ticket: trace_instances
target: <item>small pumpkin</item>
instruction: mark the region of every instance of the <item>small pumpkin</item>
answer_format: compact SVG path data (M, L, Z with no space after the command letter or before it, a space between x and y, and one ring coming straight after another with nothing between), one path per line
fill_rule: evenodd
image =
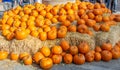
M76 32L77 28L76 25L71 25L68 27L68 31L72 32Z
M111 60L112 58L112 53L111 52L107 50L104 50L101 52L102 60L107 62Z
M53 62L51 58L44 58L42 59L41 59L40 63L40 67L43 69L49 69L53 66Z
M86 33L88 29L88 27L84 24L82 24L77 27L77 31L81 33Z
M78 54L78 47L76 46L71 46L69 50L70 54L74 55Z
M101 26L97 24L96 23L93 27L93 28L95 31L99 31Z
M112 58L115 59L116 59L120 58L120 51L114 48L113 47L111 51L112 55Z
M52 60L54 64L60 64L62 61L62 56L60 55L52 55Z
M45 32L40 32L39 35L40 40L45 41L47 38L47 33Z
M54 30L48 31L47 34L47 38L51 40L53 40L57 38L57 33L56 29Z
M73 58L73 62L78 65L84 64L85 62L85 56L82 54L76 54Z
M60 45L62 47L63 51L67 51L70 47L69 42L65 40L61 40Z
M96 61L100 61L101 59L101 53L99 52L95 52L94 57L95 62Z
M4 51L0 51L0 60L2 60L7 59L8 55L8 52Z
M83 19L78 19L77 22L78 25L85 24L85 20Z
M95 57L93 53L90 51L85 54L85 59L87 62L91 62L94 61L94 57Z
M67 27L70 26L71 22L68 20L66 20L61 23L61 24Z
M39 64L40 60L44 58L45 58L43 54L40 52L36 52L33 56L33 61L34 59L35 63Z
M24 57L23 60L24 64L27 65L31 65L32 63L32 57L30 56L26 56L28 57Z
M103 43L101 46L102 50L106 50L110 51L112 48L112 44L110 43Z
M86 21L86 25L90 27L93 27L96 23L96 21L94 20L89 19L87 20Z
M12 52L10 55L10 59L13 60L17 61L19 58L19 54L15 53Z
M61 54L62 53L62 49L61 46L58 46L56 45L52 47L51 52L54 54Z
M72 63L73 58L71 54L65 54L63 57L64 62L67 64L68 64Z
M62 29L63 30L58 30L57 35L58 38L64 38L66 36L67 32L66 31Z
M21 54L20 52L19 59L21 59L22 61L23 58L28 56L30 55L26 52L22 52Z
M110 30L110 26L107 24L102 24L100 28L102 31L107 32Z
M95 48L95 52L101 52L102 50L100 46L96 46Z
M40 51L45 57L49 56L51 52L49 48L45 46L44 45L41 49L40 47Z
M84 54L89 52L90 48L88 44L85 42L83 42L79 44L78 47L79 52Z

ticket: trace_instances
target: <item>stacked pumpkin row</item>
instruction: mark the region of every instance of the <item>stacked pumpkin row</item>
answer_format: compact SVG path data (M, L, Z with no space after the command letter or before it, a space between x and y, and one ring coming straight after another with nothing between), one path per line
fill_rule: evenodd
M2 34L6 39L11 40L15 38L19 40L21 40L27 38L28 35L30 35L34 37L40 38L40 40L45 41L43 40L50 39L63 38L65 37L67 32L70 31L75 32L77 31L81 33L86 33L92 35L92 33L88 28L88 27L92 27L97 31L101 30L104 31L109 31L111 25L112 25L116 24L114 20L115 17L116 19L116 16L112 14L111 13L111 11L105 7L105 4L101 4L97 3L93 4L89 2L84 2L76 1L75 3L71 3L69 2L65 4L57 5L53 6L51 5L47 5L36 3L34 5L28 4L30 5L25 5L23 8L19 6L14 9L11 9L5 12L4 13L2 18L0 21L0 23L2 27ZM56 23L60 22L60 27L58 28L55 26L50 26L53 24L58 24ZM77 21L77 25L75 24L71 24L74 22L72 21ZM103 15L107 13L108 13L111 15ZM119 22L119 17L117 17L117 18ZM65 27L65 31L64 29ZM98 24L99 23L101 24Z
M40 50L31 56L31 55L25 52L20 54L20 55L16 53L10 53L10 59L16 61L20 60L21 62L22 60L25 65L31 65L33 62L40 65L40 67L44 69L48 69L52 67L54 63L55 64L61 64L59 63L63 62L67 64L71 64L72 62L78 65L84 64L86 62L101 61L101 60L105 61L109 61L113 59L117 59L120 58L120 42L118 42L112 49L112 47L111 43L104 43L100 46L96 46L94 50L90 50L90 49L89 45L85 42L80 43L78 46L71 46L70 47L69 42L65 41L67 40L62 40L60 44L60 46L56 45L51 48L51 49L47 47L43 46L45 47L40 48ZM0 60L6 59L8 57L8 53L4 51L0 51Z

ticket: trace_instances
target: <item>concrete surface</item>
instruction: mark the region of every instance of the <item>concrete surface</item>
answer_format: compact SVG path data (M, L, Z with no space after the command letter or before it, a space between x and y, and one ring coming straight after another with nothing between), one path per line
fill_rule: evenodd
M108 62L102 62L104 61L96 62L95 61L90 63L86 62L85 64L81 65L69 64L65 64L63 63L58 65L54 65L50 70L120 70L120 59L116 59L118 60L112 60ZM43 70L38 66L40 65L34 65L36 64L30 65L24 65L24 64L19 62L19 63L15 61L7 60L3 60L1 61L0 62L0 70Z

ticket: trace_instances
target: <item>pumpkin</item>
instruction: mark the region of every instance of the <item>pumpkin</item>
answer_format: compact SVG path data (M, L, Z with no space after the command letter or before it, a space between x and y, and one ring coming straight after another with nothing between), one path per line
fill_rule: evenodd
M102 50L106 50L110 51L112 48L112 44L110 43L103 43L101 46Z
M14 38L15 34L11 32L12 33L7 34L6 39L8 40L12 40Z
M71 54L65 54L63 57L64 62L67 64L68 64L72 63L73 58Z
M78 47L76 46L71 46L69 50L70 54L74 55L78 54Z
M65 15L60 15L58 18L59 21L62 22L66 20L67 18L67 16Z
M102 50L100 46L96 46L95 48L95 52L101 52Z
M49 56L51 52L49 48L45 46L44 45L41 49L40 47L40 51L45 57Z
M71 22L75 21L75 15L73 14L71 15L67 15L67 19Z
M117 22L120 22L120 17L116 17L113 19Z
M96 17L95 15L95 21L98 22L102 22L102 16L101 15L97 15Z
M52 55L52 60L54 64L60 64L62 61L62 56L60 55Z
M66 31L62 29L63 30L58 30L57 33L57 37L60 38L64 38L66 36L67 32Z
M67 27L65 26L61 26L60 25L59 30L63 30L67 32Z
M87 14L83 14L82 16L81 14L81 19L84 19L86 21L88 19L88 15Z
M85 32L91 36L93 36L93 32L91 30L87 30L89 31Z
M77 28L76 25L71 25L68 27L68 31L72 32L76 32Z
M61 54L62 53L62 49L61 46L58 46L56 45L52 47L51 52L54 54Z
M12 52L10 55L10 59L13 60L17 61L19 58L19 54L15 53Z
M65 9L63 8L60 9L58 14L61 15L66 15L67 13Z
M48 19L52 19L53 17L53 15L49 12L45 14L47 15L45 17Z
M115 16L116 15L112 14L109 16L110 20L114 20L115 18Z
M93 10L94 8L94 4L91 3L87 5L87 7L89 10Z
M93 28L95 31L99 31L100 29L100 25L96 24L93 26Z
M26 31L25 30L17 29L15 33L15 38L18 40L23 40L23 39L27 38L28 35Z
M114 48L112 48L111 53L112 53L112 57L113 59L117 59L120 58L120 50L118 50Z
M85 24L85 20L83 19L78 19L77 22L78 25Z
M87 62L91 62L94 61L94 57L95 57L93 53L93 52L90 51L85 54L85 59Z
M89 19L94 19L95 17L95 16L92 12L88 12L90 13L87 13Z
M40 67L44 69L49 69L53 66L53 62L51 58L43 58L40 62Z
M106 22L110 20L109 16L103 16L102 19L105 23Z
M8 55L8 52L4 51L0 51L0 60L2 60L7 59Z
M85 62L85 56L82 54L76 54L73 58L73 62L78 65L84 64Z
M39 35L40 40L45 41L47 38L47 33L45 32L40 32Z
M39 64L40 60L44 58L45 58L43 54L40 52L36 52L33 56L33 61L34 59L35 63Z
M48 31L47 36L48 39L53 40L57 38L57 33L56 29L54 30Z
M21 54L20 52L19 59L21 60L25 57L26 57L30 55L26 52L22 52Z
M47 26L43 28L44 32L48 32L52 30L51 29L49 26Z
M87 20L86 21L86 25L90 27L93 27L96 23L96 21L94 20L89 19Z
M94 57L95 62L96 61L100 61L101 60L101 56L100 52L95 52Z
M88 44L85 42L83 42L79 44L78 47L79 52L84 54L89 52L90 48Z
M102 6L98 3L95 3L94 5L94 9L100 9L101 7Z
M60 43L61 48L62 46L63 51L67 51L70 47L69 42L65 40L62 40Z
M40 13L40 15L45 16L47 12L45 10L41 10Z
M70 9L67 10L67 15L73 15L74 14L74 10Z
M81 33L86 33L88 29L88 27L84 24L82 24L77 27L77 31Z
M67 27L70 26L71 22L68 20L66 20L61 23L62 25Z
M95 15L102 15L103 14L101 9L94 9L93 12Z
M44 25L48 25L48 26L52 24L51 20L49 19L45 19L44 21ZM52 18L51 17L51 19L52 19Z
M110 30L110 26L107 24L102 24L100 28L102 31L107 32Z
M32 63L32 57L30 56L26 56L28 57L24 57L23 60L24 64L27 65L31 65Z
M80 9L79 11L78 9L78 13L79 17L86 12L85 11L84 9Z
M111 60L112 58L112 53L111 52L107 50L104 50L101 52L102 60L107 62Z

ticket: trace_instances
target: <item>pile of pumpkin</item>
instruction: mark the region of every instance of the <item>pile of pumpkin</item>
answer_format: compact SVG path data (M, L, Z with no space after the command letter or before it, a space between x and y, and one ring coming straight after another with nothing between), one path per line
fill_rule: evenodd
M111 12L110 10L106 8L105 4L101 4L97 3L93 4L89 2L84 2L76 1L75 3L67 2L69 3L58 5L53 6L51 5L47 5L36 3L33 5L29 4L24 6L23 8L19 6L13 9L7 10L9 11L4 12L3 16L0 20L1 30L2 30L2 34L6 39L11 40L15 38L18 40L22 40L26 38L27 38L28 35L30 35L34 37L36 37L43 41L48 39L52 40L58 38L64 38L66 35L68 31L73 32L88 33L86 34L92 35L92 31L90 31L88 27L90 27L94 29L96 31L101 31L99 30L105 31L109 31L111 25L115 25L117 23L114 21L120 21L120 16L118 15L111 14ZM53 26L57 24L60 24L60 27ZM77 21L77 24L73 24L74 21ZM110 15L107 15L108 14Z
M81 42L78 46L73 46L69 45L69 42L65 40L61 40L60 45L56 45L51 48L51 49L47 47L43 46L45 47L40 48L40 50L31 56L31 55L25 52L20 54L20 55L16 53L12 52L11 54L10 52L10 59L16 61L20 60L22 62L26 65L31 65L33 62L40 65L41 68L46 69L50 69L53 65L54 64L59 64L63 62L67 64L71 64L73 62L75 64L80 65L85 63L86 62L100 61L102 60L107 62L113 59L117 59L120 58L120 42L116 43L116 44L113 48L111 44L112 43L104 43L100 46L96 46L94 50L90 50L90 49L89 45L85 42ZM8 57L8 53L4 51L0 51L0 60L6 59Z

